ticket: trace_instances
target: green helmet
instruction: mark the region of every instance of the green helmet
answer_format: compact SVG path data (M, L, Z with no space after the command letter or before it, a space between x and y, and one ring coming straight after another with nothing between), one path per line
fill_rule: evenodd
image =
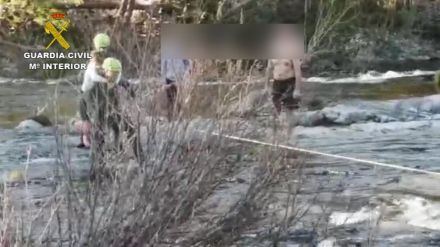
M117 72L121 72L122 68L122 64L121 63L118 59L110 57L108 58L107 58L103 61L102 68L107 71Z
M99 33L94 37L93 42L96 50L99 51L106 49L110 46L110 38L107 34L103 33Z

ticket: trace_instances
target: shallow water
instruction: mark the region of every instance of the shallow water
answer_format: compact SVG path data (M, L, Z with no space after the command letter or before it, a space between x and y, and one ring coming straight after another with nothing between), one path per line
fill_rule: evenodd
M327 79L321 83L317 81L305 83L304 97L318 98L325 102L329 102L325 108L317 111L301 112L300 125L296 131L300 146L315 148L321 151L337 154L354 155L359 158L369 158L384 162L391 162L411 166L434 167L440 162L440 154L437 150L440 145L440 98L434 95L435 91L431 81L432 73L428 72L389 72L381 74L361 75L355 78L341 79L344 83L327 83ZM55 110L53 102L57 101L58 121L62 122L75 115L76 111L78 91L69 84L52 84L44 82L21 80L9 80L2 78L0 97L0 170L10 169L26 161L26 150L32 146L32 158L53 158L55 143L53 133L46 131L39 133L18 132L12 128L48 102L48 107L45 112L53 119ZM363 78L376 78L376 83L364 83ZM349 84L346 80L358 78L358 82ZM217 87L213 87L214 95L222 91ZM72 146L75 142L74 135L69 136ZM419 76L408 77L415 74ZM378 78L383 79L379 83Z
M340 78L341 83L315 80L306 84L303 97L318 98L327 103L325 108L314 111L305 111L301 113L300 126L296 127L292 141L302 147L332 154L336 154L411 167L434 170L440 169L440 96L436 96L429 74L415 77L387 78L380 82L365 83L361 80L352 84ZM53 133L50 129L34 132L19 131L12 128L32 114L37 107L42 106L54 95L55 89L59 93L57 108L61 116L61 121L73 116L76 111L76 102L77 92L70 85L49 85L44 82L33 82L0 80L3 84L0 95L0 174L9 170L25 169L28 164L30 177L41 178L53 177L56 172L57 155L55 151L57 144ZM438 225L429 216L438 217L438 203L412 197L403 197L399 202L402 207L401 218L412 226L425 228L429 230L438 230ZM342 207L329 217L330 223L336 225L349 222L359 226L360 232L364 231L360 224L375 214L375 208L364 206L357 209L347 211ZM355 190L362 186L371 187L375 176L380 176L386 180L392 171L387 170L376 173L372 169L361 176L345 177L348 187L341 196L353 197L349 194L359 194ZM78 140L77 136L67 133L63 136L64 142L70 151L71 165L81 172L87 172L88 152L72 148ZM325 164L324 169L339 167L348 174L359 172L361 165L322 157L314 157L311 163L318 164ZM410 239L415 240L414 246L427 243L416 239L415 235L424 236L421 231L410 235L398 228L399 234L390 233L378 246L392 246L393 236L404 242ZM334 236L339 239L348 234L340 234L336 231ZM35 197L42 196L42 192L36 189ZM54 107L49 107L48 113L54 112ZM221 90L215 89L213 95L218 94ZM328 243L334 242L330 236ZM309 181L314 185L317 181ZM398 222L393 218L392 223ZM342 229L351 229L351 226ZM257 246L253 243L248 246Z
M24 80L7 80L3 78L3 83L0 84L2 89L0 92L0 128L9 129L14 127L21 121L37 112L38 108L42 108L47 104L45 114L49 116L53 119L55 110L53 106L56 105L60 120L75 115L76 109L78 92L71 86L66 84L51 85L46 82L37 81L35 82Z
M42 129L38 131L26 131L13 129L18 123L35 114L39 108L43 108L47 104L44 114L49 116L54 122L56 110L58 113L58 122L61 123L75 115L77 102L77 93L69 84L50 85L46 82L11 79L9 80L2 78L2 89L0 92L0 174L9 170L24 169L25 165L29 163L29 167L31 176L38 176L50 172L54 166L56 159L56 143L55 136L52 129ZM73 145L77 139L71 135L66 135L69 145ZM85 155L79 153L73 158L80 159Z

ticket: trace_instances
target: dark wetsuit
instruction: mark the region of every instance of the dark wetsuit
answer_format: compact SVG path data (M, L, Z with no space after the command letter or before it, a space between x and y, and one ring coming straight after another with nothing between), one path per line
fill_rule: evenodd
M272 100L278 113L282 111L281 110L282 106L286 107L289 110L293 110L298 108L299 106L299 101L295 99L294 100L293 93L295 89L295 83L296 81L295 77L294 77L282 80L274 80L272 87Z

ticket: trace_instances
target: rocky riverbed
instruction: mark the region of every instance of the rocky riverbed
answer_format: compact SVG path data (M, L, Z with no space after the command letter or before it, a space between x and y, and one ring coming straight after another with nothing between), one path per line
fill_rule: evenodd
M439 182L435 177L323 157L306 155L301 153L280 151L284 171L271 194L265 217L251 226L239 240L240 246L270 246L275 238L279 240L279 246L362 246L373 241L376 246L438 246L440 242L438 219L440 215L439 195L436 190ZM414 72L408 76L397 76L390 78L381 74L373 74L350 78L309 78L304 94L304 105L296 117L298 125L287 141L290 145L322 152L434 171L439 170L439 118L440 98L436 96L431 82L432 72L426 72L421 75ZM21 130L11 128L32 112L33 106L41 105L57 87L40 82L33 84L8 81L4 86L1 108L0 169L8 181L9 191L17 205L25 204L37 211L46 197L53 193L53 183L60 174L57 165L56 140L53 129ZM256 160L252 154L265 151L266 147L251 144L230 142L241 147L227 154L229 159L240 163L241 169L223 182L207 202L208 214L221 214L246 194L255 173ZM233 114L228 121L236 126L227 133L268 142L272 141L270 114L270 105L261 91L255 91L245 100L240 110L236 108L238 117ZM73 148L78 138L74 133L66 132L63 136L63 141L77 179L88 175L88 152ZM74 111L75 91L68 85L59 85L60 99L71 107L61 108L61 115L72 118ZM199 136L201 131L218 124L208 117L199 116L192 119L187 137L192 138ZM287 208L291 208L296 215L292 224L281 231L272 227L272 219L283 220ZM21 176L10 171L23 170L29 179L26 187ZM148 128L143 128L142 133L147 136ZM295 199L292 203L292 189ZM238 116L247 111L247 115ZM167 128L164 122L162 128Z

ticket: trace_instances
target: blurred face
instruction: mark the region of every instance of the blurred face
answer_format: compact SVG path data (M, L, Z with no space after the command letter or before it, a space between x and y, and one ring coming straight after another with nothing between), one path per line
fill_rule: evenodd
M301 57L304 49L303 48L301 37L300 35L295 33L295 30L282 26L275 29L273 35L271 43L272 48L274 52L278 58L286 58Z

